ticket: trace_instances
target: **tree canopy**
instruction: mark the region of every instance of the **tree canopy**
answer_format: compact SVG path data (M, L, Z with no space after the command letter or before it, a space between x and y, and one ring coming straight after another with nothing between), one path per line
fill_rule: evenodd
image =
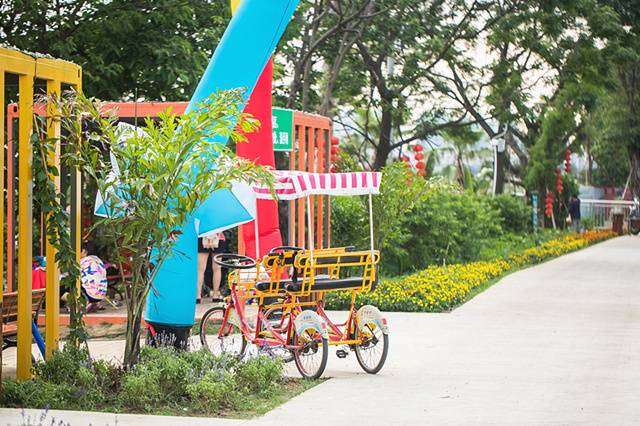
M561 166L567 149L587 159L582 181L607 185L629 185L640 194L640 0L554 0L539 2L520 0L399 0L392 2L369 0L302 0L275 54L274 103L333 117L335 132L343 137L344 151L353 155L360 167L378 169L404 155L412 145L419 144L432 149L455 149L447 135L482 132L481 144L490 147L489 140L503 139L507 149L496 154L496 192L502 192L506 186L530 190L553 188L556 168ZM227 0L68 0L51 2L39 0L8 0L1 4L0 42L23 49L47 53L83 64L86 93L105 99L130 99L135 96L158 100L184 100L190 96L231 15Z

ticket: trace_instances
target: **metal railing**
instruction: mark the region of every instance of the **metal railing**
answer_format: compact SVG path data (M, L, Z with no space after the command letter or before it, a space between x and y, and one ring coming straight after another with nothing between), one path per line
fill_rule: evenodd
M613 213L620 213L624 215L624 219L623 223L627 224L631 214L636 209L638 209L638 202L634 201L615 200L580 199L581 209L581 218L583 221L588 218L592 218L595 229L612 229Z

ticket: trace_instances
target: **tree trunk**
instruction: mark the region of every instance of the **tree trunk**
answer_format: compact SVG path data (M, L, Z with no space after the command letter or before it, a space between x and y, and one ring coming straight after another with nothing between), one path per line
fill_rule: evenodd
M303 76L302 81L302 102L301 107L302 111L309 111L309 105L310 101L309 97L311 82L311 72L313 65L313 61L310 57L310 59L306 61L304 68Z
M329 116L332 108L333 96L334 87L343 63L346 56L356 42L361 39L364 30L369 19L367 19L350 24L342 37L338 53L328 69L327 74L327 81L323 95L319 111L321 115ZM364 11L365 14L371 14L375 5L371 1L366 7ZM353 35L349 33L355 31Z
M386 165L388 157L391 151L391 137L393 121L392 113L393 113L392 105L390 100L383 100L383 106L380 124L380 128L379 143L377 147L373 167L374 170L381 170Z
M630 172L629 187L634 195L640 200L640 148L633 146L629 146L628 149L630 164Z
M308 21L313 23L313 25L306 25L302 39L302 45L300 49L297 58L294 63L294 74L290 86L289 96L287 100L286 107L291 109L295 108L296 102L300 90L305 90L304 84L306 80L310 78L308 65L312 58L308 54L317 36L318 29L320 24L318 17L322 14L323 6L322 2L315 1L313 7L313 11ZM307 90L310 82L306 82ZM303 110L306 108L303 106Z
M334 87L340 71L343 62L347 52L353 45L353 40L350 42L345 42L343 37L343 42L340 47L338 54L328 68L326 75L326 84L319 110L320 115L328 116L332 108ZM345 38L349 38L346 35Z
M130 304L127 310L128 315L127 316L126 337L123 364L126 369L130 369L134 367L138 359L140 351L140 343L141 325L143 306L143 301L138 300L136 301L130 300Z

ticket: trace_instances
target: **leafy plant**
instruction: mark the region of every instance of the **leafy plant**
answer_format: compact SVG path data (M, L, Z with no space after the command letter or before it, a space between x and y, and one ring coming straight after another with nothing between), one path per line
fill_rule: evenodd
M55 120L59 120L66 135L68 148L63 158L66 163L81 170L86 177L95 183L107 209L107 217L100 218L94 225L103 229L105 238L110 242L121 270L125 261L129 263L132 276L124 290L127 309L127 321L124 363L129 369L136 363L140 348L141 319L146 297L160 265L174 250L175 235L187 221L190 214L214 191L230 186L232 181L242 180L248 183L260 182L271 186L272 178L268 171L238 157L214 139L230 139L238 144L246 139L242 132L253 131L259 123L241 112L245 97L239 89L215 94L191 112L179 117L166 113L160 115L158 122L147 118L144 131L136 131L117 125L114 117L102 115L100 103L72 91L62 98L53 96L50 100L56 107Z
M57 150L61 149L61 140L53 138L41 137L45 132L46 120L42 117L36 115L35 124L35 130L31 138L33 149L33 197L35 205L44 216L47 240L56 250L55 261L60 273L60 283L61 287L68 289L67 307L70 315L67 341L75 347L80 347L81 343L86 341L87 336L82 318L86 302L79 289L80 277L80 271L75 244L71 237L71 224L70 217L64 206L63 200L64 196L56 186L56 181L60 176L59 170L52 161Z
M3 392L0 396L0 406L16 406L20 407L137 412L187 414L218 414L229 410L252 411L256 404L260 406L281 402L281 395L289 392L282 380L283 367L280 361L262 356L241 362L234 358L214 356L205 349L189 352L179 352L170 347L157 348L146 346L142 349L138 363L131 369L125 370L107 362L90 360L87 350L79 350L68 345L62 351L56 351L48 361L36 363L34 379L20 382L8 380L3 383ZM309 386L303 383L297 388Z
M504 231L518 233L523 233L528 232L531 228L531 210L526 204L523 199L506 194L501 194L485 199L489 207L497 211L501 220L501 224Z

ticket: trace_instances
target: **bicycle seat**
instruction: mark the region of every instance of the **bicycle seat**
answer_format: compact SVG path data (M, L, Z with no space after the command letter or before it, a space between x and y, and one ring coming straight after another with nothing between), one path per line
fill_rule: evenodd
M276 283L269 281L258 281L255 285L255 289L262 292L270 291L272 289L275 291L285 291L286 285L294 283L291 280L282 280Z
M362 287L364 283L364 277L349 277L351 278L335 279L315 279L311 291L340 290L357 289ZM302 283L291 283L286 285L286 290L290 292L299 292L302 288Z

